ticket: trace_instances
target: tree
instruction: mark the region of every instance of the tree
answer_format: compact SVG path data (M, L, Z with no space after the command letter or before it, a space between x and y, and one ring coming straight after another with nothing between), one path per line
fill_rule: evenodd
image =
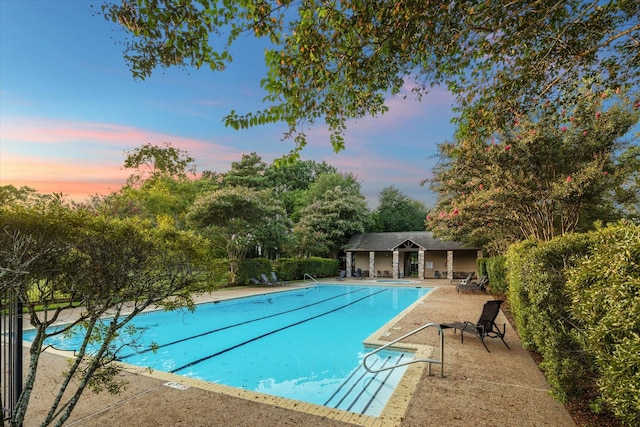
M291 223L280 203L272 197L272 193L268 190L259 190L243 187L233 187L222 189L203 195L196 200L189 211L187 218L189 222L207 236L217 250L221 251L229 258L232 276L235 277L238 261L243 260L251 250L260 251L263 255L276 254L280 251L285 243L291 227Z
M201 194L219 189L217 182L205 178L195 179L175 179L163 176L159 176L154 179L145 180L139 187L124 186L118 191L105 196L94 195L90 202L79 206L93 210L101 214L117 216L121 218L136 217L150 221L153 225L162 222L168 222L180 229L185 229L185 219L186 213L197 197Z
M424 230L425 226L425 218L428 210L424 204L407 196L402 193L394 186L390 186L382 189L379 195L379 205L372 215L373 228L372 232L386 232L419 231Z
M310 186L309 191L306 196L307 202L299 212L299 218L294 229L294 243L290 251L300 256L328 256L336 258L352 234L364 232L369 220L369 211L364 197L360 192L360 186L352 174L327 174L320 176L316 182Z
M31 397L45 338L63 334L79 334L82 339L81 347L77 350L53 400L49 411L41 421L41 425L64 425L86 387L96 392L104 389L116 394L125 384L116 378L121 369L113 363L122 347L135 345L135 336L141 332L126 326L141 311L153 305L164 305L170 309L182 305L193 306L190 296L193 291L206 289L201 239L194 235L167 228L151 228L139 221L113 219L94 215L84 210L69 208L57 202L44 206L5 206L0 209L0 266L3 291L9 291L24 304L26 315L36 332L30 351L29 365L22 392L10 421L11 426L21 426ZM79 305L83 307L81 313L70 323L54 330L49 327L66 317L65 312Z
M609 88L638 84L640 73L640 8L637 1L619 0L585 2L581 0L541 1L515 0L506 5L500 2L453 2L425 1L373 2L304 0L300 3L287 0L253 2L160 0L152 3L141 0L126 0L119 4L107 3L101 8L106 18L118 23L130 33L124 56L136 78L147 78L157 66L207 66L219 72L233 59L229 52L234 42L245 33L268 38L272 45L265 55L268 72L261 84L267 93L265 109L240 115L233 111L224 119L229 126L241 128L272 122L284 122L288 127L287 135L296 141L295 156L306 143L304 132L307 126L321 120L328 126L334 150L344 147L343 135L347 120L386 112L385 97L398 94L409 80L416 96L421 97L434 84L446 85L458 97L460 130L481 138L512 122L513 116L530 110L540 100L557 95L562 88L574 87L584 77L600 76ZM211 34L221 36L217 45Z
M265 176L265 172L267 168L267 164L254 152L247 155L243 154L240 162L232 162L231 168L227 173L223 174L222 183L223 187L242 187L258 189L262 189L269 188L269 184L268 180Z
M622 211L627 218L636 224L640 224L640 146L636 145L630 147L620 155L618 164L621 172L616 175L619 179L619 184L614 189L614 202Z
M194 159L184 150L174 148L168 142L161 147L149 144L128 152L124 164L124 168L131 168L135 170L120 190L105 196L94 195L88 203L79 204L78 206L92 210L100 214L113 215L121 218L136 217L151 221L155 224L162 222L170 223L184 230L184 217L188 208L199 194L217 189L219 185L217 177L210 172L204 173L200 178L190 177L191 173L195 174Z
M508 130L498 133L483 144L461 140L440 145L441 163L434 171L432 187L438 194L437 208L427 217L428 227L444 237L456 240L465 240L475 245L487 245L492 252L500 253L511 243L528 238L547 240L565 233L590 229L595 220L613 220L621 214L616 209L612 195L629 174L629 168L620 166L617 156L627 143L620 138L640 120L639 108L621 94L585 91L577 94L564 109L557 110L552 103L544 103L528 116L523 116Z
M269 180L270 184L279 200L283 203L288 214L291 215L302 206L305 195L310 186L323 174L338 173L337 169L323 161L319 163L312 160L303 161L298 160L291 162L275 162L268 167L265 174Z
M195 170L194 159L188 155L187 151L173 147L167 142L160 146L148 143L136 149L125 152L126 156L124 164L124 169L135 169L134 173L128 178L128 185L135 187L140 186L144 181L157 179L161 177L176 179L186 179L189 173L195 174Z

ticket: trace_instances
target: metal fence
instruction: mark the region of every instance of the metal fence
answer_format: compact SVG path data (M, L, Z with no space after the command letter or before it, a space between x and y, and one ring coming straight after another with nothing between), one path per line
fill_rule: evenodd
M22 392L23 372L23 360L22 329L23 325L22 304L11 290L1 290L0 295L0 368L0 399L2 406L2 418L4 427L6 421L10 419L15 409L18 398Z

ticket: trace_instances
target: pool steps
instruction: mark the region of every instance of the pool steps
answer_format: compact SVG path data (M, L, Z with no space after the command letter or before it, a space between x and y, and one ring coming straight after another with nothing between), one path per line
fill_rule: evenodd
M382 409L404 374L404 369L395 370L389 368L384 374L382 369L377 372L369 372L362 364L343 382L329 399L322 405L328 407L366 415L379 414ZM407 353L394 353L373 362L373 366L381 360L382 366L402 366L401 360L407 358Z

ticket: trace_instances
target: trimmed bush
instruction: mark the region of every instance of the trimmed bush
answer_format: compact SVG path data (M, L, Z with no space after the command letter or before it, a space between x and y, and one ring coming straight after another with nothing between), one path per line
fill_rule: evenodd
M593 232L593 248L589 255L580 259L578 263L567 271L567 292L572 302L571 311L579 326L583 347L593 359L601 395L599 404L606 406L619 419L629 425L640 425L640 227L630 223L621 223Z
M241 284L248 284L252 277L260 281L260 274L263 273L270 277L270 273L273 269L272 263L270 260L263 258L254 258L252 259L246 259L241 261L238 266L238 273L236 279L236 283Z
M487 275L489 279L489 285L492 293L502 295L506 295L508 286L507 286L505 262L506 257L502 256L488 258L486 265Z
M476 261L476 265L478 274L478 278L481 278L482 276L486 276L488 277L487 267L487 263L489 259L490 258L478 258Z
M339 267L339 261L335 259L331 259L316 257L311 257L307 258L281 258L277 260L274 268L278 275L283 280L291 280L302 279L305 273L310 275L315 278L331 277L336 275Z
M582 384L581 379L589 374L589 364L579 344L575 338L574 327L571 318L571 302L565 289L565 269L576 262L576 257L587 253L589 246L589 236L584 234L570 234L545 242L538 243L529 241L512 246L507 253L508 284L509 283L508 297L524 347L535 350L543 356L543 361L540 366L544 372L555 396L562 402L579 393Z

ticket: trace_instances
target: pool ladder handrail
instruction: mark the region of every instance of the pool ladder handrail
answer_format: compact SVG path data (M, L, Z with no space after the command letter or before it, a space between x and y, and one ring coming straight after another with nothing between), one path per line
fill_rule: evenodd
M303 280L306 280L307 277L314 281L316 283L320 283L317 280L307 273L304 273Z
M442 328L438 323L431 322L421 326L414 330L380 347L369 353L363 358L362 365L369 373L376 373L415 363L422 362L428 363L428 370L430 377L432 374L431 367L431 363L440 364L440 376L444 378L444 366L443 362L444 352L444 336ZM398 342L429 327L436 327L438 330L440 341L440 359L438 360L425 358L423 359L415 359L408 362L399 363L391 366L384 367L379 369L375 369L368 367L366 363L368 358L372 355L380 351L393 345Z

